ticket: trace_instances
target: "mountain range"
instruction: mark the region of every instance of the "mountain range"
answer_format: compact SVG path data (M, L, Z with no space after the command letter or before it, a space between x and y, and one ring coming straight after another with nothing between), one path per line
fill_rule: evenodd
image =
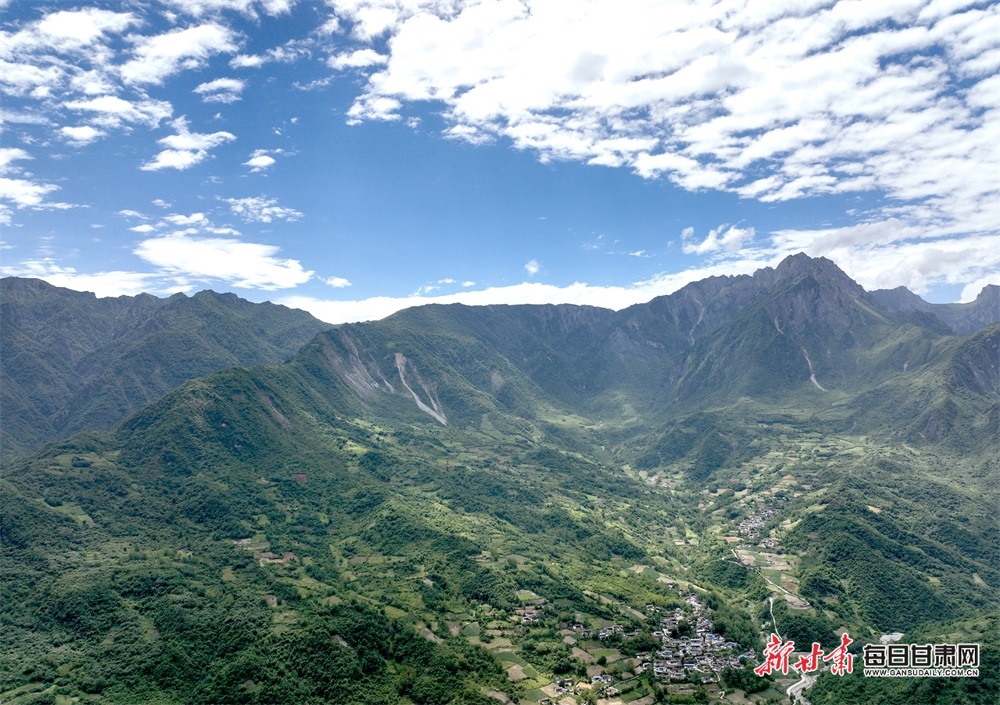
M304 312L270 304L252 304L233 295L204 291L190 298L180 293L164 300L147 294L105 298L61 288L36 279L0 278L0 357L0 412L4 421L0 433L0 462L37 449L44 443L88 428L105 430L187 380L234 366L248 366L287 360L316 333L329 327Z
M98 299L26 279L2 282L4 471L0 477L0 558L10 591L1 612L0 698L16 702L102 697L105 702L539 702L564 679L592 682L652 702L706 701L736 687L779 701L793 679L752 681L741 668L693 673L681 684L654 677L636 656L662 640L664 613L696 625L698 613L732 646L722 653L760 653L762 632L833 646L844 628L860 643L897 630L914 639L957 638L983 642L983 679L943 679L932 690L915 679L885 679L883 702L987 702L999 694L1000 446L1000 287L986 287L973 304L932 305L902 290L867 292L828 260L796 255L751 276L714 277L622 311L576 306L423 306L373 322L328 326L296 311L205 292L192 297ZM871 683L823 674L809 698L826 703L872 701Z

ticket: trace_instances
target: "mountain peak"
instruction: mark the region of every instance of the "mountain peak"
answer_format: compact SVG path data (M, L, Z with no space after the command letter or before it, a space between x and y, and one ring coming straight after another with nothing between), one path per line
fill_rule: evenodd
M759 271L766 272L773 272L771 281L775 283L785 282L805 276L811 276L819 282L836 282L849 285L859 295L864 294L864 289L832 261L824 257L811 257L801 252L785 257L774 270L767 269Z
M976 298L976 302L981 301L987 302L994 301L1000 301L1000 286L993 284L986 284Z

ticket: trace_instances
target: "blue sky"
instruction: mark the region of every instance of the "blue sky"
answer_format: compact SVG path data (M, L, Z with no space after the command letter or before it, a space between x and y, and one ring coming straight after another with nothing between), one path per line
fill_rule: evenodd
M513 0L167 0L160 2L0 1L0 271L106 296L213 289L304 308L328 322L373 319L417 303L583 303L621 309L709 275L749 273L797 251L830 258L868 289L905 286L933 301L972 300L985 283L1000 283L1000 5L962 0L811 1Z

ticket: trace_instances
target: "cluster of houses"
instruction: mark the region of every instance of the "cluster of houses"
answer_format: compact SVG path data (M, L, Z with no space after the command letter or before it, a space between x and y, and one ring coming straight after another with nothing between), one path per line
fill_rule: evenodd
M750 538L758 538L762 533L764 525L772 518L779 513L777 509L771 508L765 508L749 517L741 521L737 529L737 534Z
M716 682L721 671L728 667L740 667L744 658L753 657L752 653L736 654L739 645L715 633L710 610L693 592L682 596L692 610L694 628L692 632L682 636L678 630L682 622L691 622L690 618L685 617L681 608L676 608L673 613L660 620L660 629L652 634L661 641L662 647L653 654L637 654L641 661L640 669L646 670L651 667L655 676L673 680L685 680L692 674L699 676L702 683Z
M710 609L693 593L680 593L690 608L691 615L685 615L684 610L678 607L660 619L658 630L652 633L662 646L655 652L636 653L636 664L633 673L637 675L651 670L656 677L673 680L688 680L692 674L703 683L718 682L721 671L728 667L741 668L745 659L754 657L753 652L738 653L739 645L715 633ZM626 638L638 635L638 631L627 631L623 626L615 624L596 631L588 630L584 624L577 623L570 626L579 638L595 637L603 641L616 634ZM592 678L592 687L603 688L606 696L613 678L607 675L597 675ZM646 612L651 615L662 611L658 606L646 605Z
M576 682L572 679L558 679L550 686L543 688L543 692L549 693L550 697L544 697L538 701L538 705L548 705L554 702L562 702L558 698L570 694L581 695L587 692L593 692L604 697L612 697L618 694L618 690L612 685L615 680L612 675L603 674L592 676L590 682Z

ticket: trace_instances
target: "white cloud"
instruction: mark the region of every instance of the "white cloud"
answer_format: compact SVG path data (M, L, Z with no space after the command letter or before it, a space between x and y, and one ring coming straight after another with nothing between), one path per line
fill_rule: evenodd
M60 67L54 66L35 65L10 61L0 58L0 84L4 93L15 96L29 95L33 97L43 98L48 95L60 84L64 77L64 72Z
M685 254L695 254L702 255L724 249L731 252L738 251L754 238L755 232L754 227L740 228L724 224L712 230L700 244L691 242L694 233L693 228L685 228L682 232L682 249Z
M101 297L128 295L134 295L150 290L155 275L123 271L112 271L89 274L81 274L71 267L62 267L50 258L24 261L17 265L0 267L0 273L6 276L28 277L42 279L53 285L80 291L90 291Z
M156 128L162 120L169 118L172 113L172 106L167 102L149 99L145 99L132 102L114 95L103 95L91 99L67 101L64 107L79 112L88 112L94 115L92 122L98 125L110 127L118 127L123 123L137 123Z
M1000 286L1000 272L992 272L982 277L975 281L968 283L963 289L960 296L960 302L966 303L975 300L984 287L991 284L996 286Z
M108 33L119 33L139 21L130 13L119 13L93 8L83 8L78 10L60 11L47 15L35 25L39 35L44 38L46 47L62 51L87 48Z
M288 13L295 4L297 0L165 0L166 4L188 14L198 17L206 15L216 15L223 11L236 11L254 18L258 17L257 10L263 10L267 15L274 16Z
M197 152L182 150L167 149L162 151L155 156L153 160L142 165L140 168L146 171L156 171L169 168L180 170L185 170L199 163L207 156L206 152Z
M285 151L281 149L270 150L256 149L251 155L248 161L243 163L244 166L249 166L252 172L260 172L265 170L271 166L276 162L272 154L281 154Z
M202 96L203 101L208 102L231 103L241 100L241 93L245 86L245 82L241 80L230 78L220 78L198 85L193 91Z
M5 177L0 177L0 200L12 201L18 208L29 207L39 207L43 206L46 195L58 189L56 185L33 181L26 179L13 179Z
M341 70L348 68L360 68L383 65L388 62L388 57L377 52L371 49L360 49L353 52L339 54L328 59L327 63L332 69Z
M256 154L243 164L246 166L250 166L252 172L259 172L264 170L273 165L276 160L272 157L266 154Z
M261 196L255 197L222 199L229 204L233 213L239 216L246 222L260 222L269 223L276 219L295 221L302 217L302 213L291 208L278 206L277 199Z
M203 134L190 132L185 118L181 117L175 120L171 124L177 134L160 139L158 143L167 148L156 155L153 160L141 166L141 170L154 171L166 168L172 168L180 170L186 169L199 163L209 156L208 150L226 142L236 139L235 135L224 131Z
M233 68L257 68L263 65L267 61L266 57L258 55L248 55L238 54L230 60L229 65Z
M481 144L502 137L546 160L564 159L631 168L646 178L666 177L688 190L718 189L769 202L848 192L882 191L892 199L886 209L910 205L912 220L928 223L954 222L968 231L996 231L1000 208L996 165L1000 162L1000 112L996 100L996 74L1000 67L1000 5L962 2L929 6L918 0L870 3L830 0L796 4L694 0L682 4L648 0L594 0L578 13L550 0L502 0L486 3L458 0L330 0L339 19L363 45L355 51L344 50L329 61L336 68L360 67L368 82L346 115L349 122L399 119L407 104L427 101L444 106L445 136ZM388 54L380 55L364 44L384 35Z
M781 257L801 251L812 256L824 256L834 261L850 276L868 290L904 286L919 294L925 294L938 285L964 285L990 278L1000 272L1000 248L996 234L949 233L945 228L938 231L923 231L896 219L890 219L845 227L820 230L784 230L773 233L766 247L767 254L772 257Z
M348 279L340 277L330 277L323 280L327 285L336 288L343 288L352 286L352 283Z
M147 223L129 228L130 230L138 233L147 234L155 231L157 227Z
M33 159L29 153L20 148L16 148L0 147L0 174L17 169L13 166L16 161Z
M102 41L107 34L118 34L139 21L130 13L120 13L93 8L53 12L30 24L20 31L12 34L2 33L4 53L18 55L39 52L69 53L93 50L94 45Z
M104 136L105 133L89 125L82 126L65 126L60 129L60 132L67 141L77 145L86 145Z
M806 234L786 231L764 245L735 252L720 249L710 262L677 272L663 272L649 279L624 286L597 286L582 282L561 286L531 282L435 296L375 297L357 300L328 300L293 295L277 299L279 303L305 310L324 321L338 323L380 319L402 309L420 305L461 303L467 305L524 304L571 304L595 306L617 310L675 292L685 285L708 277L750 274L763 267L774 267L785 257L798 251L793 243L799 238L808 239ZM828 257L868 290L905 286L920 294L939 284L966 284L961 294L961 301L972 301L986 283L1000 283L1000 253L995 236L974 236L918 241L890 238L879 244L856 244L853 249L841 249L831 244L856 235L833 229L821 232L824 244L808 254ZM893 226L889 223L881 228L888 231Z
M60 209L73 207L69 204L46 201L46 196L60 188L56 185L37 180L24 172L15 162L32 159L31 154L20 148L0 148L0 202L6 201L8 203L0 203L0 224L11 225L12 212L11 205L17 209L26 208L43 209L41 208Z
M202 67L213 54L236 52L235 36L229 28L214 22L201 25L177 29L155 36L134 36L134 58L121 66L120 74L127 83L138 84L161 84L164 79L178 72Z
M295 287L308 281L313 275L313 271L306 271L297 260L276 258L279 247L227 238L197 238L183 233L143 240L133 253L179 281L197 280L201 281L220 280L236 287L269 290Z
M542 283L530 282L436 296L376 297L359 300L326 300L294 295L277 298L278 303L305 310L326 322L339 323L381 319L403 309L419 305L460 303L469 305L524 304L559 304L564 303L594 306L618 310L634 304L648 301L657 296L671 293L688 283L710 276L751 273L761 267L777 263L764 260L747 260L716 264L672 274L663 274L651 279L626 286L595 286L580 282L561 287Z
M540 264L537 260L533 259L524 264L524 268L531 277L535 275L542 269Z
M291 63L310 56L314 41L308 39L304 40L293 39L280 46L270 49L262 54L254 55L238 54L230 60L229 65L233 68L258 68L267 63Z
M321 25L317 31L319 34L328 35L339 33L342 29L339 21L335 16L331 17Z
M204 213L197 212L187 216L180 214L172 214L164 217L164 220L173 225L178 226L201 225L207 224L208 220Z

